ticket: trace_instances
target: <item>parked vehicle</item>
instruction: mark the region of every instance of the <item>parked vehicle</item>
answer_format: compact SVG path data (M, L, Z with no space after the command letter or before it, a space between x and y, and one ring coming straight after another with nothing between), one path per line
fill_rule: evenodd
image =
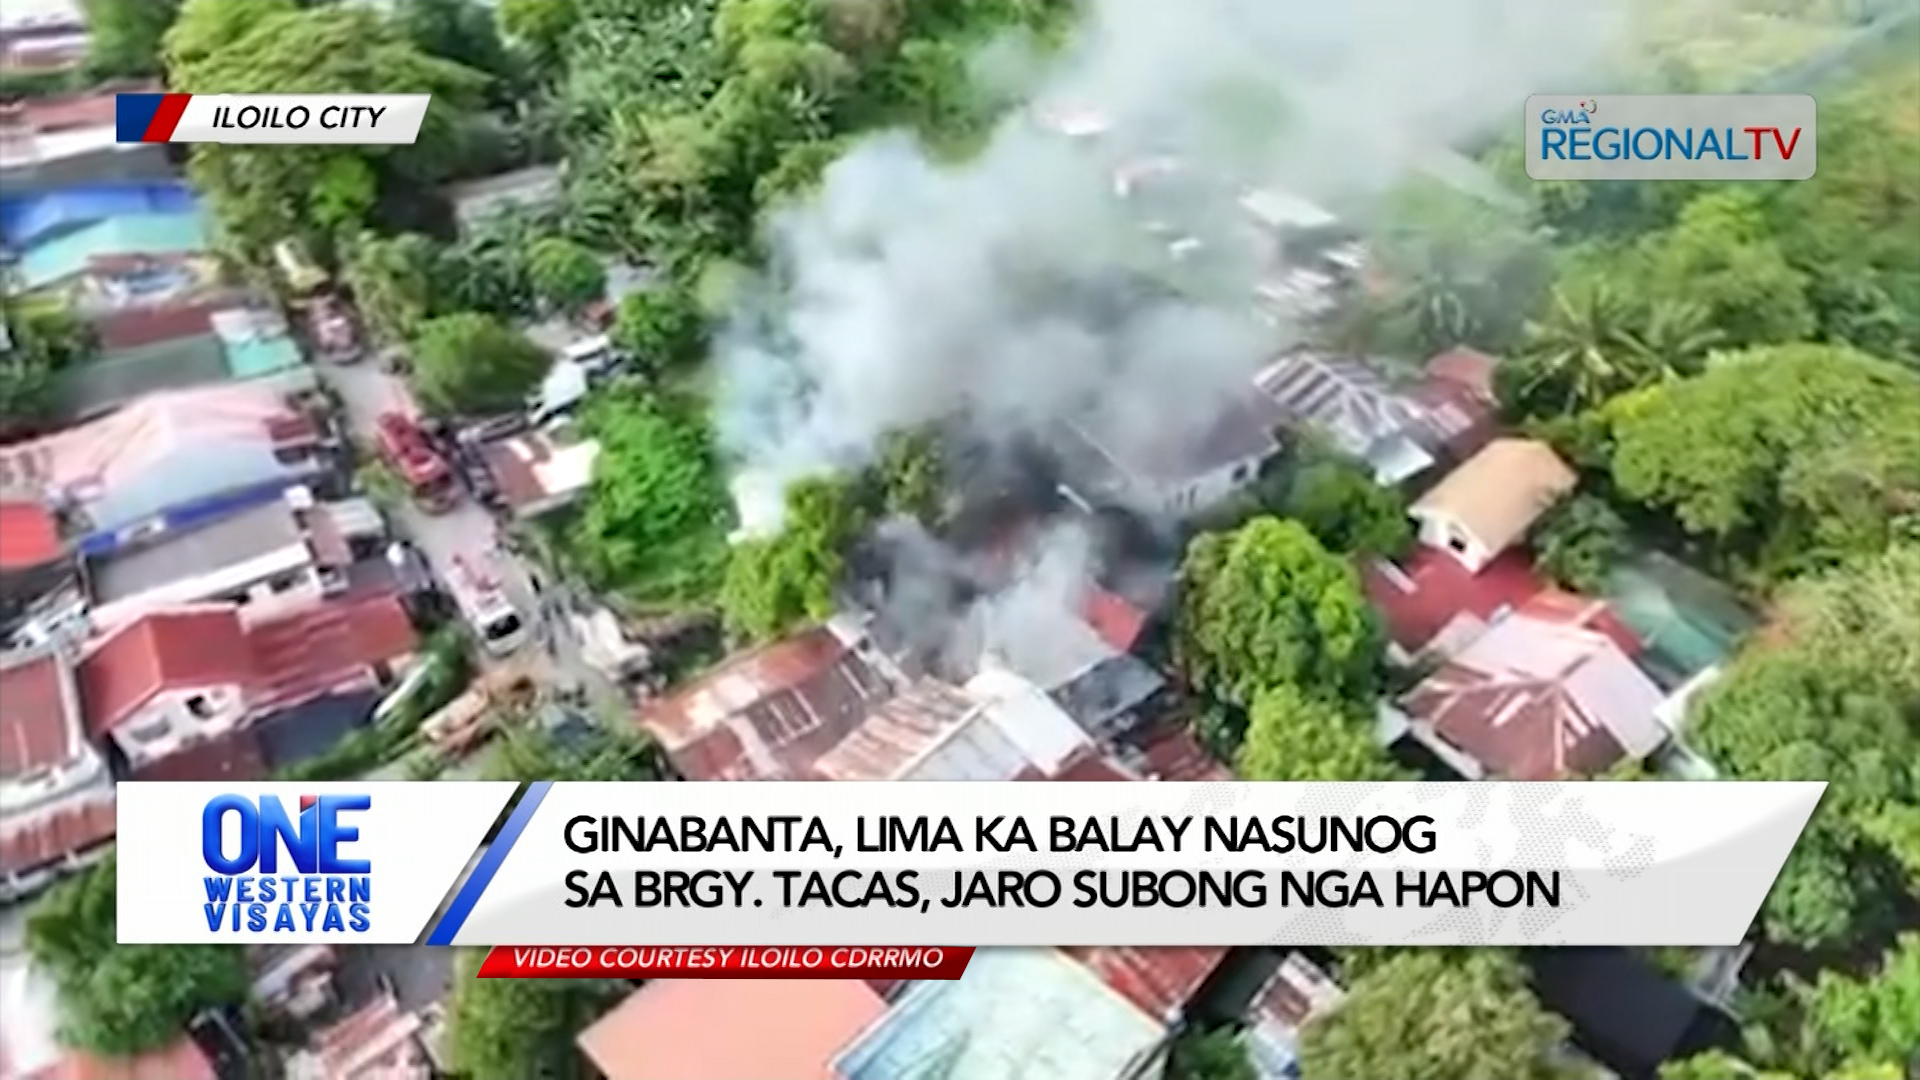
M403 480L417 505L429 513L444 513L454 508L460 502L460 490L452 470L442 455L434 450L425 433L415 421L398 411L381 414L377 422L378 446L381 457Z
M322 294L312 300L306 310L308 332L315 346L323 358L336 364L351 364L359 361L364 356L364 348L351 310L338 297Z
M518 650L529 638L526 621L509 597L493 557L488 555L456 555L446 583L457 608L487 652L495 656L506 656Z

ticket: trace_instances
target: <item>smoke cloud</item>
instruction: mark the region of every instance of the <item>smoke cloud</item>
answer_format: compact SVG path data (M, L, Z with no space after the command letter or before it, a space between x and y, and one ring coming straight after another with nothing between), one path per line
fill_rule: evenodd
M771 221L772 271L719 345L721 438L739 469L736 494L747 531L777 527L783 486L803 474L862 466L887 431L961 414L974 435L990 442L1076 422L1164 448L1198 436L1225 396L1236 393L1287 332L1252 319L1251 291L1273 254L1237 203L1249 189L1277 186L1338 211L1353 209L1410 171L1445 161L1448 142L1517 119L1522 98L1544 84L1564 85L1619 35L1625 0L1559 6L1534 0L1357 0L1342 5L1286 0L1089 0L1077 36L1030 81L1030 106L1008 116L979 155L957 166L934 162L909 135L888 132L860 143L829 170L816 197ZM1184 167L1149 200L1115 198L1115 171L1153 159L1177 159ZM1101 134L1077 140L1038 120L1079 110L1099 115ZM1201 254L1169 270L1168 240L1198 237ZM1136 286L1171 272L1180 275L1179 292Z

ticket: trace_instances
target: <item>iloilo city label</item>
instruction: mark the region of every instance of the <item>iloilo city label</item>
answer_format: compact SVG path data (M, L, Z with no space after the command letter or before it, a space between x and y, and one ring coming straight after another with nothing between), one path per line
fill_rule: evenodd
M1816 102L1811 95L1533 95L1524 104L1523 127L1527 173L1534 180L1687 180L1691 181L1806 180L1815 175L1817 164Z

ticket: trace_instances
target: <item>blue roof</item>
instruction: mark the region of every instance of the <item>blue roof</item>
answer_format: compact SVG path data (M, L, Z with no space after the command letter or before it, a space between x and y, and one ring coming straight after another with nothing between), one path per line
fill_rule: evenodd
M205 221L198 212L163 214L134 214L111 217L31 247L21 256L16 269L23 291L31 291L60 282L85 271L92 259L105 257L186 255L207 250L208 240Z
M18 195L0 196L0 244L13 248L25 248L55 233L79 228L114 216L143 213L192 213L198 208L195 196L187 184L176 182L127 182L77 185Z
M1166 1028L1109 987L1083 965L1053 949L986 949L977 951L961 980L918 982L834 1061L835 1073L849 1080L1050 1080L1111 1080L1147 1058L1165 1037Z

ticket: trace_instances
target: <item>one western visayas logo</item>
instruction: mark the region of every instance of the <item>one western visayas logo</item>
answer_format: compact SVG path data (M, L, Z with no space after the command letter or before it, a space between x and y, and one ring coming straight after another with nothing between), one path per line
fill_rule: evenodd
M233 793L210 798L202 813L203 859L211 872L205 879L205 913L210 930L298 933L367 931L370 917L371 862L342 851L360 839L359 828L342 817L371 809L370 794L300 796L297 814L290 815L278 796L267 795L254 799ZM228 821L238 822L237 836L226 829Z

